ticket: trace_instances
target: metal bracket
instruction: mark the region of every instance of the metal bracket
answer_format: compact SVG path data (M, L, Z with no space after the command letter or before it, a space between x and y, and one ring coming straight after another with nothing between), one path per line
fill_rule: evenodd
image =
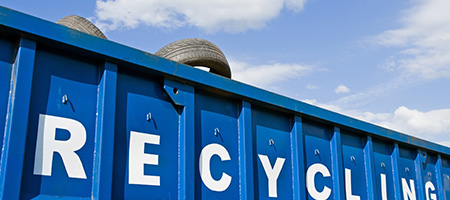
M164 81L164 89L171 99L172 99L173 103L179 106L185 106L186 102L186 92L190 92L193 93L193 87L188 85L177 82L172 80L166 79Z
M422 165L423 169L425 169L427 164L427 153L426 151L418 150L418 155L419 153L418 157L419 155L420 162Z

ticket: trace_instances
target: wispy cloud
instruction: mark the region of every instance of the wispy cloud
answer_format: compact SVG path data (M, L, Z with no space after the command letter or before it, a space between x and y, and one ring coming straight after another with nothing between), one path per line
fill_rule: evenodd
M365 121L372 123L394 130L417 137L450 146L450 109L439 109L427 111L420 111L415 109L411 109L404 106L400 106L396 110L389 113L379 113L367 112L356 110L347 110L335 105L320 103L313 99L314 100L303 100L304 102L353 117Z
M267 89L274 89L274 85L278 83L292 79L299 78L308 75L316 69L312 66L299 64L293 64L275 63L263 65L251 65L250 63L239 61L234 60L230 60L230 64L232 71L233 75L233 79L249 84L259 87Z
M388 30L375 37L375 41L377 44L389 47L399 47L403 49L396 55L391 57L387 63L389 68L395 67L404 73L426 79L450 78L450 12L447 11L450 9L450 1L446 0L430 0L428 1L417 1L420 3L413 8L405 12L405 16L401 19L403 26L397 29Z
M379 98L392 94L403 88L410 87L423 82L423 80L420 80L413 77L407 76L399 76L395 78L386 82L381 83L373 86L362 91L352 94L344 96L329 103L332 104L337 105L344 108L355 107L359 106L364 105Z
M400 20L401 26L396 29L387 30L371 38L371 42L374 42L378 46L389 48L394 47L400 50L387 58L382 68L388 71L398 73L398 76L390 80L371 87L359 92L339 98L331 103L339 106L348 108L363 105L380 97L388 95L405 88L431 81L443 78L450 78L450 12L448 12L450 5L450 1L446 0L431 0L427 1L415 1L419 4L408 10L403 12L403 16Z
M144 1L140 0L97 0L96 9L97 25L105 31L123 28L134 28L140 25L145 25L166 28L175 28L183 26L194 26L209 32L214 32L222 30L229 32L240 32L252 29L258 29L265 26L267 21L277 17L284 7L297 13L303 9L306 0L217 0L213 1L193 0L148 0Z
M307 83L306 89L309 90L314 90L319 89L319 86L318 86L314 84L309 83L308 85Z
M350 90L347 86L340 84L342 85L340 85L334 90L336 94L347 93L351 92L350 91Z

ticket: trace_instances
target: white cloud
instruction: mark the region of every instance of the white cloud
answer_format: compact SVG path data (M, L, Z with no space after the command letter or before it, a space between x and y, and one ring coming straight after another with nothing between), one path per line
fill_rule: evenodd
M350 91L350 90L347 86L340 84L342 85L340 85L334 90L336 94L345 93L349 93Z
M349 116L394 130L410 135L448 146L450 146L450 109L440 109L428 111L421 111L401 106L391 113L378 113L366 112L355 110L345 110L338 106L331 104L326 104L320 103L313 99L314 100L301 100L307 103Z
M423 137L429 137L436 136L442 133L450 133L450 109L442 109L425 112L420 111L401 106L395 110L394 114L389 120L377 122L380 124L398 130L408 133Z
M447 11L450 9L450 1L446 0L430 0L426 1L417 1L419 4L405 13L401 21L403 24L401 28L386 31L376 37L376 41L378 44L390 47L399 47L403 48L397 56L391 57L387 63L389 68L396 67L409 76L416 76L425 79L450 78L450 12Z
M295 12L302 10L306 0L216 0L212 1L194 0L109 0L104 1L97 0L96 9L97 25L102 29L106 31L121 28L134 28L142 24L150 26L166 28L175 28L183 26L194 26L209 32L215 32L221 30L229 32L241 32L250 29L258 29L265 26L267 21L277 17L284 7Z
M266 89L273 89L274 84L304 76L314 71L314 67L306 65L296 64L288 64L276 63L264 65L259 65L255 66L245 62L237 61L233 60L229 60L230 66L232 70L233 79L252 85L260 87Z

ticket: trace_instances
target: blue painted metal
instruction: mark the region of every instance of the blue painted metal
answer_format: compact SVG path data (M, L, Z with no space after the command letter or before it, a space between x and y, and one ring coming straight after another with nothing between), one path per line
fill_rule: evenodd
M114 148L114 133L115 129L114 126L115 122L116 102L117 78L117 65L107 62L105 62L102 76L99 84L97 112L97 125L95 141L95 150L93 176L92 196L96 199L111 199L112 187L111 187L114 155L113 156Z
M417 150L417 155L415 161L415 166L416 170L415 170L417 182L417 186L418 190L417 189L418 197L419 198L425 198L423 183L424 185L423 179L424 178L422 175L422 171L424 167L423 164L427 165L426 160L426 152L420 151L422 150Z
M317 164L321 164L325 166L328 170L330 174L333 173L332 158L331 138L334 133L332 128L323 124L319 124L311 121L302 120L302 131L304 135L304 153L305 157L304 164L305 167L310 166ZM324 175L324 173L315 175L315 183L317 190L328 188L334 192L333 183L333 179ZM311 195L308 190L308 199L314 199ZM330 194L330 198L334 198L332 194ZM310 188L307 189L310 190Z
M31 102L32 81L34 68L35 67L34 63L36 50L36 42L25 38L20 38L19 47L17 55L13 65L11 79L10 93L7 112L5 130L0 167L0 198L5 199L19 199L22 177L22 172L24 160L19 158L24 157L28 118L29 118L29 109Z
M291 144L292 157L293 183L293 188L299 188L294 190L293 199L305 199L307 195L306 194L305 171L305 167L303 162L305 158L304 153L304 137L302 127L302 121L300 116L294 116L293 125L291 132Z
M331 141L332 167L334 192L333 193L334 199L345 199L344 184L344 170L343 163L342 152L341 133L339 128L338 127L334 127L334 132L332 136Z
M178 188L178 199L196 199L198 195L195 193L197 188L200 183L195 179L197 178L193 175L196 174L195 152L196 150L194 145L196 140L195 139L196 135L195 130L195 102L194 87L185 84L183 88L178 88L182 92L185 97L185 107L181 111L180 117L179 134L178 138L179 144L178 154L180 156L178 173L179 175L178 179L179 183Z
M395 199L401 199L401 190L402 192L401 185L400 175L399 156L399 148L398 143L394 143L394 146L392 154L392 162L393 178L393 182L395 197Z
M290 142L290 134L292 126L288 117L288 116L278 113L269 112L265 109L252 107L252 125L253 137L255 138L254 145L255 152L254 153L253 159L256 159L254 163L256 191L255 198L267 198L270 194L269 181L266 175L266 170L263 165L263 161L260 157L260 155L267 156L271 166L269 167L274 167L276 163L281 161L278 159L285 159L283 167L278 177L278 182L288 183L288 185L292 185L292 169L288 169L292 164ZM276 196L281 199L293 199L293 187L284 187L278 186Z
M443 175L444 177L442 170L442 159L440 155L438 155L438 158L436 164L436 178L437 182L438 198L441 199L445 199L444 188Z
M341 131L342 155L342 161L344 170L350 170L351 174L351 178L343 177L345 185L344 186L345 193L345 197L352 196L361 198L366 199L368 198L369 188L368 183L369 181L366 175L366 169L364 148L367 142L366 137L362 137L358 134L355 134L351 132ZM347 188L347 183L351 183L351 188ZM356 184L358 183L367 183L365 184Z
M0 121L2 146L0 161L0 199L144 199L356 199L402 199L406 198L427 199L446 199L450 194L450 149L442 146L332 112L162 58L109 41L98 38L0 6ZM58 149L71 147L73 138L80 138L80 134L85 136L84 142L79 149L69 151ZM50 162L43 160L50 158L37 147L42 142L52 154ZM81 125L83 130L62 125L68 122ZM43 172L46 163L51 165L51 172ZM49 123L54 119L66 120L57 124ZM50 139L40 135L54 133ZM51 145L63 143L62 147Z
M240 181L240 200L251 199L254 195L254 172L253 151L253 143L251 117L251 104L246 101L241 101L241 109L238 121L239 125L239 162L240 162L239 166L240 175L239 173Z
M441 174L443 185L442 184L443 190L442 190L444 197L444 199L446 199L450 198L450 163L447 156L447 158L441 156L441 165L442 163L441 172L443 174Z
M378 194L376 190L376 180L375 182L376 176L376 170L371 169L375 169L374 162L374 154L372 137L371 136L367 136L367 140L363 150L364 152L364 160L365 172L365 176L367 180L367 198L370 199L377 199Z
M11 72L15 54L15 42L10 38L0 35L0 46L2 46L2 52L0 55L0 129L0 141L3 142L3 138L5 134L5 130L4 129L6 120L8 103L10 87L11 77Z

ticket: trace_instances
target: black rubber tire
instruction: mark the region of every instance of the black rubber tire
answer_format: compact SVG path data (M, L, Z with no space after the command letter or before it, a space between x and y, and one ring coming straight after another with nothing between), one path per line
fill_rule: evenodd
M231 79L231 70L228 63L226 58L222 51L214 44L206 40L203 39L191 38L188 39L184 39L173 42L163 47L155 53L155 55L171 60L188 65L195 67L196 66L208 67L211 73L214 73Z
M75 15L71 15L63 18L57 21L56 23L85 33L98 37L105 39L107 39L105 35L93 24L88 20L80 16Z

